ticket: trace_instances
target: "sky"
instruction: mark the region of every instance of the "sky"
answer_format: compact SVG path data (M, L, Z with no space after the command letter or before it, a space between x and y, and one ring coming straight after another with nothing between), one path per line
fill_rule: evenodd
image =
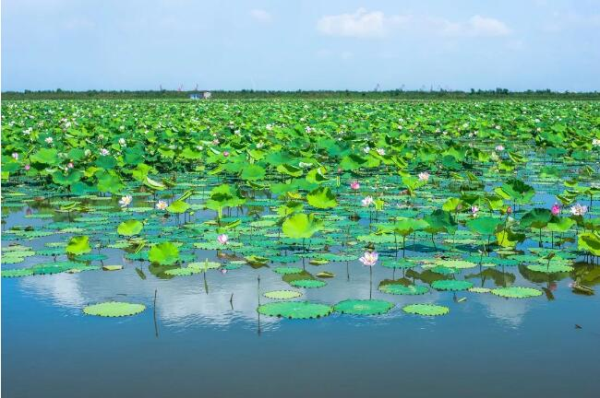
M235 90L244 89L267 90L371 90L378 86L382 89L492 89L500 87L516 91L547 88L558 91L600 91L600 0L514 0L492 1L470 0L183 0L2 0L1 77L2 91L57 89L81 90L94 89L117 90L166 89Z

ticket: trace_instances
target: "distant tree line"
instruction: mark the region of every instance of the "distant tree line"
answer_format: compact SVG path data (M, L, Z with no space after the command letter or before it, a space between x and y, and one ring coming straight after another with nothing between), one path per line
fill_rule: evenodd
M492 90L472 89L468 91L437 89L439 90L408 90L398 89L383 91L355 91L349 90L331 91L327 90L309 91L300 90L294 91L270 91L250 90L228 91L217 90L211 91L213 99L294 99L298 98L309 99L384 99L401 100L454 99L565 99L596 100L600 99L600 92L556 92L548 89L544 90L511 91L505 88L497 88ZM200 92L196 91L162 90L116 91L95 90L81 91L73 91L59 89L35 91L27 90L22 92L8 91L2 93L2 100L42 100L63 99L67 100L106 99L175 99L188 100L191 94Z

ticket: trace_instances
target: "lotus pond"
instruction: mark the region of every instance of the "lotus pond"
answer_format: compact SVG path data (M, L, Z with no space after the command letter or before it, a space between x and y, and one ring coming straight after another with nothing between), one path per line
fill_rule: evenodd
M600 355L600 301L595 293L600 277L600 102L501 101L473 102L213 101L208 102L137 101L28 101L2 102L2 391L8 397L203 396L356 396L379 395L516 397L536 395L594 397L599 393L595 376Z

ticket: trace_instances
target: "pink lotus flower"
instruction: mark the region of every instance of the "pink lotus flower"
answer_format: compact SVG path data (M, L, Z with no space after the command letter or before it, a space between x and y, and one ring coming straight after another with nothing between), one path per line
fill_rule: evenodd
M223 275L227 273L227 269L223 268L222 268L218 271L222 272L220 273L223 274Z
M420 181L424 181L427 182L429 180L430 176L431 175L427 172L422 172L418 174L418 177Z
M474 216L476 216L479 211L480 211L479 207L475 206L472 206L471 211Z
M227 245L228 243L228 236L226 234L222 234L218 236L217 239L218 242L223 245Z
M224 157L227 157L231 154L227 151L224 151L223 154Z
M359 260L364 266L368 266L371 267L375 265L377 263L378 259L378 253L374 251L372 252L366 251L363 255Z
M68 163L67 167L70 169L74 168L74 166L72 162L71 162L69 163Z
M358 181L355 181L351 183L350 186L352 190L356 190L360 189L360 185Z
M30 165L28 164L24 166L24 169L27 171L31 170L30 169Z
M559 215L561 210L559 205L555 203L552 207L551 209L551 213L556 216L557 215Z
M12 157L13 159L18 160L19 158L19 154L15 152L16 153L12 153Z
M507 215L508 214L512 214L513 212L513 210L511 206L508 206L506 210Z

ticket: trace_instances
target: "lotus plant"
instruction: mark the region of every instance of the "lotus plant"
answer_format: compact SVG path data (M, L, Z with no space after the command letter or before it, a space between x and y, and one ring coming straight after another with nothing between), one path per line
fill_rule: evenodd
M369 267L370 277L370 290L369 299L373 298L372 297L372 271L378 260L379 256L379 254L375 251L366 251L363 255L359 260L363 265Z

